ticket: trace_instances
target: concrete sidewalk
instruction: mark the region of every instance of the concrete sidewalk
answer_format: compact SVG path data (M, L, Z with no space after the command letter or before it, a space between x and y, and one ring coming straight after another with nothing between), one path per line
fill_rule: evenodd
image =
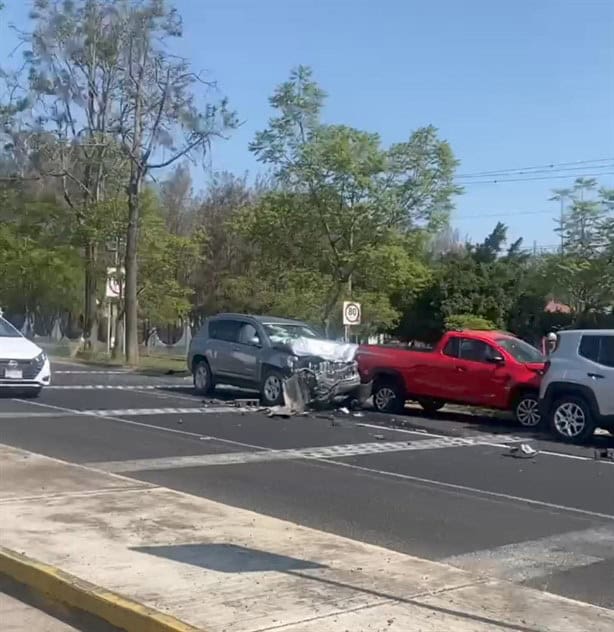
M427 561L207 500L0 445L0 544L200 628L213 632L261 632L280 629L290 632L363 631L482 632L513 629L522 632L611 632L614 628L614 612L502 581L485 579L449 566Z

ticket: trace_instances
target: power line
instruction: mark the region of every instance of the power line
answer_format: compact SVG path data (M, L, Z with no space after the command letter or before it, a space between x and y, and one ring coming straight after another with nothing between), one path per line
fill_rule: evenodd
M567 167L575 165L595 163L601 163L614 161L614 158L605 158L601 159L597 159L558 163L552 163L543 165L531 166L516 168L507 168L495 170L475 172L464 174L459 174L458 178L467 177L472 177L496 175L507 173L513 173L529 171L537 169L557 169L563 167Z
M531 215L552 214L555 212L552 210L539 210L537 211L502 212L496 213L479 214L456 216L452 216L452 220L476 219L479 218L500 218L522 216Z
M614 171L604 171L606 172L592 173L581 173L561 175L554 175L534 177L508 178L494 179L463 182L458 183L462 186L465 186L477 184L497 184L509 182L521 182L542 180L563 179L569 179L575 177L597 177L607 175L614 175ZM608 169L614 165L608 165Z
M601 170L614 168L614 161L608 164L598 165L591 165L568 167L549 169L538 169L531 171L521 171L506 173L504 172L490 175L494 176L508 177L515 176L533 176L543 174L559 174L559 173L572 171L577 172L580 170ZM468 175L456 177L464 179L483 178L488 176L485 174L483 175L476 175L472 176ZM574 174L570 174L566 177L573 177ZM581 176L586 175L583 173L577 173Z

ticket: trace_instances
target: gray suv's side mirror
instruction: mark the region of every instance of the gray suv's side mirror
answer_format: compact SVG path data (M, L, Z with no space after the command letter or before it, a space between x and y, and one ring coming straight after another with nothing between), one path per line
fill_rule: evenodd
M258 336L254 336L249 339L249 344L252 346L260 347L261 345L260 339Z

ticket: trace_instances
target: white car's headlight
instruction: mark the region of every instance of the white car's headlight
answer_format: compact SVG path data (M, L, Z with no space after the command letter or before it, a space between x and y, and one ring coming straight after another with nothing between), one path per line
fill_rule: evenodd
M37 371L40 371L43 367L47 359L47 355L43 350L39 355L34 358L32 362L35 367Z

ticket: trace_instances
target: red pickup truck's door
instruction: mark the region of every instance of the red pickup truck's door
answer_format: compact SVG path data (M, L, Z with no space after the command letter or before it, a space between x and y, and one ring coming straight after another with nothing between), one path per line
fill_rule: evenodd
M460 395L456 400L486 407L501 408L505 407L507 402L507 386L509 378L509 373L504 364L493 362L492 359L497 355L501 355L497 349L484 341L462 337L460 341L458 358L454 361L456 377L454 390Z

